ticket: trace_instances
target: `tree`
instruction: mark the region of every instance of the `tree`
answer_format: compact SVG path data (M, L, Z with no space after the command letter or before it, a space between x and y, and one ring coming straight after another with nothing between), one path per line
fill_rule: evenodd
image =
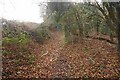
M47 7L46 11L47 15L46 13L47 16L51 16L51 20L52 18L54 22L53 21L54 26L55 26L60 29L61 24L59 22L61 18L64 14L65 12L68 8L70 4L70 2L47 2Z
M78 7L79 3L78 5L76 3L73 7L72 5L72 9L77 23L79 31L79 35L80 37L83 36L83 25L81 21L81 17L80 16L78 8L79 10L79 5Z
M98 2L94 2L97 4L92 4L92 6L95 6L102 14L102 16L104 20L107 24L111 30L111 31L116 33L118 41L118 49L117 49L119 53L120 51L120 2L102 2L101 6Z

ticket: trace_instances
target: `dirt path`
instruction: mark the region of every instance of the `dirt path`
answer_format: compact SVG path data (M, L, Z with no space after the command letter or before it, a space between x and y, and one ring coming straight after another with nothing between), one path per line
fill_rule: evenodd
M119 58L118 58L117 54L113 53L115 52L115 49L107 43L99 41L100 40L86 39L84 44L80 44L80 43L64 45L64 38L63 34L58 31L53 31L51 34L51 38L47 40L46 41L45 43L41 44L34 42L29 45L29 48L31 49L28 49L29 53L28 55L28 52L20 55L16 54L12 55L12 58L11 56L5 57L3 61L4 69L4 77L15 78L69 78L74 78L87 77L106 78L115 78L120 76ZM27 64L32 58L32 57L29 59L25 59L29 57L30 56L35 56L35 61L31 64ZM20 60L18 64L18 59ZM12 61L16 61L16 65L15 62ZM17 60L16 58L17 56Z
M72 45L65 47L63 43L64 38L62 34L60 32L56 31L52 33L52 35L51 39L50 39L43 45L41 46L45 47L42 49L43 53L42 55L40 54L38 55L37 64L35 66L35 70L38 77L47 78L45 77L52 78L58 78L75 77L80 77L80 76L82 77L87 75L90 76L88 75L92 76L94 75L100 77L104 74L101 73L101 74L102 75L96 74L96 72L96 71L92 73L91 73L92 68L100 63L101 66L103 64L98 61L100 61L99 58L101 56L96 56L96 60L97 58L98 60L97 59L95 63L92 59L92 58L94 54L94 52L93 51L98 50L93 48L94 50L91 49L89 52L91 51L92 54L89 53L89 54L84 51L88 51L81 48L83 48L86 46L84 45L85 46L81 45L80 47L80 44L76 44L72 46ZM110 64L106 63L105 66L104 64L105 68L105 69L109 70L109 66L108 69L106 66ZM119 74L117 71L116 73L112 73L118 76ZM107 60L109 63L109 60L108 61L106 57L104 61L103 59L103 63ZM112 65L111 69L113 69L112 71L114 71L114 65L113 67ZM102 69L100 70L104 73L105 73L104 69ZM99 66L98 67L96 70L98 70L98 73L97 71L98 74L99 73ZM94 62L94 66L90 64L92 63L90 62ZM111 63L111 64L113 63L111 58ZM117 62L115 62L115 65L117 65ZM108 77L112 76L113 75L109 75ZM100 55L99 51L98 54L99 55ZM110 72L106 73L106 74L110 74L108 73ZM100 45L99 43L98 45ZM101 49L100 51L102 51ZM109 57L108 60L109 59L110 59ZM116 59L115 61L117 61ZM90 42L89 43L90 45ZM107 49L106 50L107 52ZM97 54L97 51L96 52Z
M41 54L39 57L41 58L38 58L38 62L37 65L42 65L42 69L39 71L44 71L40 73L44 76L41 77L54 77L52 78L59 77L64 77L66 71L65 66L67 65L66 63L66 59L62 56L61 52L62 54L63 45L64 47L63 41L63 37L62 33L55 31L57 32L54 32L51 34L52 36L50 40L44 45L44 52L45 50L44 55L43 53L41 57ZM43 73L47 73L48 74L43 74ZM42 58L42 63L41 61Z

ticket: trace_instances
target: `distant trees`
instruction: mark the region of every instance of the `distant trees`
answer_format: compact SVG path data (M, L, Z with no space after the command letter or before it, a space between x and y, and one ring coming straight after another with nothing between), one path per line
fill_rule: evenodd
M54 26L58 27L56 28L60 27L60 23L59 22L61 18L64 14L65 12L68 8L70 4L70 2L47 2L47 5L46 14L49 18L49 16L53 17L51 18L54 19Z

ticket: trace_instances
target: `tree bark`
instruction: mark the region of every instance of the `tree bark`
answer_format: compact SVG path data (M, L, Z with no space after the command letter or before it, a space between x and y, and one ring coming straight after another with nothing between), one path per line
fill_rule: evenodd
M79 36L82 37L83 36L83 32L82 25L81 24L83 23L81 23L79 14L78 14L76 11L75 16L78 26L79 32Z
M75 18L78 26L79 31L79 35L82 39L83 35L83 28L81 27L83 27L80 17L78 10L73 7L72 6L73 9Z
M117 28L117 33L118 45L118 49L117 50L119 54L120 52L120 23L118 23Z

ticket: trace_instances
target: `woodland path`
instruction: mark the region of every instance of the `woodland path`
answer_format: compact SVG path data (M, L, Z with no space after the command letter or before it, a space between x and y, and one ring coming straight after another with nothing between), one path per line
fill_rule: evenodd
M43 70L40 71L44 71L47 70L46 74L47 73L48 73L47 75L42 73L43 77L47 77L45 76L50 77L57 78L57 77L61 78L59 77L65 77L65 75L67 71L66 67L67 69L67 62L65 58L64 57L63 55L62 57L62 51L64 44L63 42L64 38L63 34L62 33L58 31L55 31L51 33L51 39L46 42L44 46L44 52L45 50L44 54L39 56L40 57L42 57L40 58L38 58L38 61L37 65L43 65ZM42 58L42 63L41 60L39 60L40 59Z
M37 58L33 69L33 64L32 67L32 71L30 74L30 76L36 77L49 78L63 78L72 77L70 78L88 77L88 76L101 78L102 77L120 76L119 71L119 61L117 57L117 55L115 55L115 53L110 52L115 50L107 44L108 43L102 42L100 44L99 40L85 40L85 44L74 44L64 45L64 37L62 33L58 31L52 31L51 36L52 37L40 46L38 43L38 45L35 49L37 49L38 47L39 52L36 50L35 50L37 54ZM110 56L114 56L114 58L112 57ZM99 46L99 50L98 48Z
M115 54L115 49L109 44L105 42L102 42L98 40L92 39L87 39L87 37L84 41L84 45L83 43L67 44L65 46L64 41L64 34L58 31L52 31L51 34L51 38L45 41L43 44L32 41L30 45L28 46L27 50L28 52L20 54L20 53L12 55L8 55L4 57L3 56L4 73L4 77L15 78L69 78L67 77L72 78L88 77L107 78L116 78L120 77L120 60L117 54ZM27 64L33 59L31 56L34 56L35 58L34 62L31 64ZM19 59L19 63L18 65L18 61ZM30 59L27 58L31 57ZM16 64L17 62L17 66Z

